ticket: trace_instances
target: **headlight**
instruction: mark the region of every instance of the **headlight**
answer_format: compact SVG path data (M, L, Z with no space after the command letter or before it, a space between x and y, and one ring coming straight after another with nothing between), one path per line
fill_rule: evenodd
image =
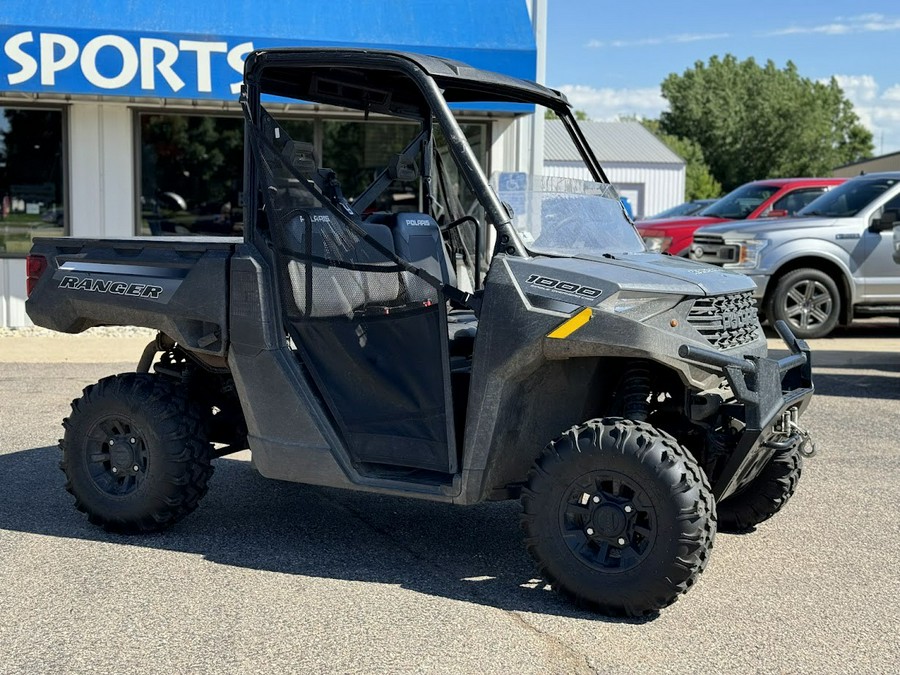
M667 251L671 245L672 239L671 237L656 236L645 236L643 239L646 247L649 252L657 252L662 253Z
M748 240L746 241L734 242L731 244L737 248L735 262L726 263L726 267L751 269L756 267L759 263L761 253L768 243L766 240Z
M620 291L616 297L613 311L617 314L629 314L631 319L638 321L643 321L662 313L669 311L683 300L683 295L655 294L648 295L642 292L628 291Z

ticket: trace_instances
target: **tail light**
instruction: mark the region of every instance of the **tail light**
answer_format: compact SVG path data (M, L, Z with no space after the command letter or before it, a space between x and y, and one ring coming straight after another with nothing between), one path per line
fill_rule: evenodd
M30 296L38 281L48 267L47 259L41 255L28 255L26 259L27 291L27 296Z

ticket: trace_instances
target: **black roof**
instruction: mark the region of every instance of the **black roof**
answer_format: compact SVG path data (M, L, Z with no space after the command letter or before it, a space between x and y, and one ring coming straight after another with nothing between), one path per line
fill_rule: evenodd
M462 62L439 57L398 51L352 48L311 48L258 49L249 55L245 64L245 75L248 82L259 84L262 92L314 102L327 103L365 110L395 114L414 111L405 108L421 109L424 101L421 93L409 78L424 75L433 77L447 103L484 102L503 102L539 104L554 108L568 107L568 102L562 93L530 81L472 67Z

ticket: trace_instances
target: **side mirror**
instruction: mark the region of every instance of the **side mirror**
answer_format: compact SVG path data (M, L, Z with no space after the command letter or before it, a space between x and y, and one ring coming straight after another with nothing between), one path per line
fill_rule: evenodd
M894 226L897 221L897 211L891 210L886 210L879 216L874 216L870 222L870 230L874 232L882 232L894 229Z
M773 209L768 212L765 216L767 218L783 218L788 216L789 214L788 210L784 209Z

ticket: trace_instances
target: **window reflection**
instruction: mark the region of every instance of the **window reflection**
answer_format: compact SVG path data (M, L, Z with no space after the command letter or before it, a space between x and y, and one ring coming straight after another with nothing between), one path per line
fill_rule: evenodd
M25 255L31 247L32 236L60 236L66 232L66 220L63 161L63 112L58 110L21 109L0 107L0 255Z
M170 114L141 114L140 118L141 178L141 235L180 235L193 234L226 236L240 234L244 225L239 199L242 188L243 149L243 120L238 117L219 117Z

